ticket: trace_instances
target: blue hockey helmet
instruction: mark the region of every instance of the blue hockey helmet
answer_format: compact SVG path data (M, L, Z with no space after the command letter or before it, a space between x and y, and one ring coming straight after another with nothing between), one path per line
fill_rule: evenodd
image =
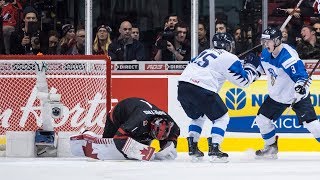
M217 49L223 49L230 52L233 52L235 48L235 43L232 36L228 33L215 33L212 39L213 47Z
M279 46L281 44L282 34L281 30L278 28L269 26L262 34L261 39L262 41L267 40L273 40L275 44L275 47Z

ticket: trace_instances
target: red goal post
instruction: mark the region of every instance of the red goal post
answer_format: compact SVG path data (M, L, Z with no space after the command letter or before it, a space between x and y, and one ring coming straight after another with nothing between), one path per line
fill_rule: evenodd
M47 65L46 78L49 90L57 91L61 96L61 101L64 105L63 110L63 116L55 120L53 125L56 132L63 131L78 131L83 127L100 134L102 133L106 115L110 109L111 105L111 77L110 58L106 56L95 56L91 55L75 56L50 56L44 55L36 56L30 55L22 56L0 56L0 135L4 135L6 131L34 131L41 127L41 122L39 118L40 112L40 100L36 98L37 93L36 82L36 62L45 62Z

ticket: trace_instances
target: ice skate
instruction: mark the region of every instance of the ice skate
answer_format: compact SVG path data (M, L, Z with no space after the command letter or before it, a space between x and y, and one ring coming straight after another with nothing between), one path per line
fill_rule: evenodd
M197 142L193 142L193 137L187 137L189 151L188 155L192 157L192 162L196 162L202 160L202 159L204 155L204 153L198 149L198 147Z
M256 157L254 158L259 159L277 159L278 157L277 158L278 148L278 143L277 145L278 140L278 136L277 135L276 140L273 144L269 145L265 145L264 149L258 150L255 152Z
M209 148L208 156L210 157L210 162L217 163L224 163L228 162L228 154L221 151L220 149L220 145L217 143L212 143L212 138L210 138L212 137L208 138L208 142Z

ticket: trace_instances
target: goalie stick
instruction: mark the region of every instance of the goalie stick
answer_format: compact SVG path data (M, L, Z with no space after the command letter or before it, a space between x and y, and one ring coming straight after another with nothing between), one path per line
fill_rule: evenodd
M300 0L297 4L294 10L289 15L280 28L280 30L283 30L287 25L291 19L293 15L294 11L295 13L296 11L299 7L301 4L303 0ZM263 45L261 44L259 44L255 46L248 50L247 50L244 52L236 56L240 57L239 58L243 56L249 52L250 52L255 49L260 47L261 46Z

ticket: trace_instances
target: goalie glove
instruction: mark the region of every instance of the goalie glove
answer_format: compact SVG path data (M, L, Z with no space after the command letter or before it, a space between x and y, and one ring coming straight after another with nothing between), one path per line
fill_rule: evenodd
M175 146L174 148L174 143L171 141L167 142L167 143L162 150L156 153L155 154L154 159L157 160L174 160L177 156L177 152Z

